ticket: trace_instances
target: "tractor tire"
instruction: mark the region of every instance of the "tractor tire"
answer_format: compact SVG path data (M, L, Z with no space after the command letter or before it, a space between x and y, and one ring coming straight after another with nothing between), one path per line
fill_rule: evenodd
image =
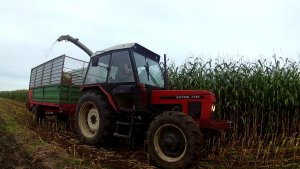
M151 162L152 162L158 166L164 168L176 169L183 168L187 168L197 163L202 150L203 142L202 135L198 126L193 120L192 118L188 116L181 112L171 111L167 111L169 112L164 112L155 117L155 118L151 123L147 132L147 145L150 158Z
M75 119L75 127L77 132L79 136L83 142L89 145L97 145L103 143L108 136L112 134L111 129L112 131L112 112L108 105L106 99L99 92L95 91L87 91L81 98L78 103L76 108Z

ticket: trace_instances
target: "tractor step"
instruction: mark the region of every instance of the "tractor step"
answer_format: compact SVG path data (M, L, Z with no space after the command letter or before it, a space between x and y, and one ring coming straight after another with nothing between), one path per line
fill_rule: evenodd
M130 121L129 123L127 122L121 122L119 121L115 123L118 125L128 126L132 125Z
M135 138L135 134L136 128L140 128L136 126L146 125L144 124L146 123L142 123L139 121L138 120L132 111L131 112L131 113L126 115L126 117L122 119L122 121L119 120L115 122L116 126L116 129L114 133L113 132L113 136L123 139L126 139L127 144L131 145L129 146L134 146ZM123 109L122 112L130 112L128 111Z
M118 110L122 113L124 113L133 114L139 112L138 110L130 109L128 109L122 108Z
M118 125L128 126L135 125L133 126L140 125L144 125L147 123L133 123L132 125L132 122L121 122L119 121L115 123Z
M115 133L113 134L116 138L117 137L125 139L129 139L128 140L130 139L132 135L133 121L133 116L130 116L131 120L129 122L127 121L117 121L116 124L117 125ZM125 130L127 132L124 132L124 128Z
M116 137L128 139L131 137L128 135L121 134L117 133L112 134Z
M146 125L146 123L134 123L134 125Z

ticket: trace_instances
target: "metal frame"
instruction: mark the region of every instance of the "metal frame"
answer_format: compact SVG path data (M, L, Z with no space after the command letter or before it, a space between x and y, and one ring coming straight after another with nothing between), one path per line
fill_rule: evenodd
M82 80L81 82L75 81L72 79L72 83L74 83L74 85L78 85L78 86L83 84L84 76L84 74L85 68L83 67L89 63L87 62L64 55L62 55L53 59L42 64L31 69L31 72L29 86L30 89L33 88L46 86L57 85L62 83L63 75L65 68L72 70L67 73L69 73L73 76L79 76L74 73L78 70L82 71ZM80 69L76 69L66 68L65 64L66 59L77 60L75 61L81 62L82 65ZM48 69L49 63L51 63L50 66L50 70ZM46 73L45 70L45 66L47 65L46 69L47 71ZM41 70L38 69L43 69ZM79 79L74 79L77 80Z

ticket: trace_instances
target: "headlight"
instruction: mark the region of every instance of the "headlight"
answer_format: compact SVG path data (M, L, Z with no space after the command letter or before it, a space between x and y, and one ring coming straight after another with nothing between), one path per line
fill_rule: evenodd
M213 104L211 108L211 111L214 112L215 110L215 105Z

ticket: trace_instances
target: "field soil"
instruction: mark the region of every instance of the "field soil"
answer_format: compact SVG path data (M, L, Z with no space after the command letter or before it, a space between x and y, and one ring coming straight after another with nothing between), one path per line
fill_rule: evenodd
M58 122L50 118L44 124L35 124L31 114L32 113L27 111L24 104L10 100L0 98L0 168L118 168L122 169L133 168L156 168L149 165L148 162L147 154L142 147L133 149L130 148L120 141L116 140L113 146L106 146L106 148L89 146L82 144L77 137L72 126L66 126L64 123Z
M36 124L33 119L31 113L27 111L24 104L16 101L0 98L0 169L17 168L21 169L32 168L87 168L130 169L142 169L157 168L150 164L146 148L143 143L131 149L124 141L116 139L112 144L104 147L100 147L88 146L81 143L76 134L72 125L67 125L52 118L48 118L44 124ZM278 164L264 163L267 165L258 166L254 163L245 162L239 157L239 153L244 151L237 148L231 153L227 153L227 149L223 147L216 153L212 149L208 150L200 160L201 161L196 168L284 168L300 168L300 161L293 160L290 164L284 166Z

